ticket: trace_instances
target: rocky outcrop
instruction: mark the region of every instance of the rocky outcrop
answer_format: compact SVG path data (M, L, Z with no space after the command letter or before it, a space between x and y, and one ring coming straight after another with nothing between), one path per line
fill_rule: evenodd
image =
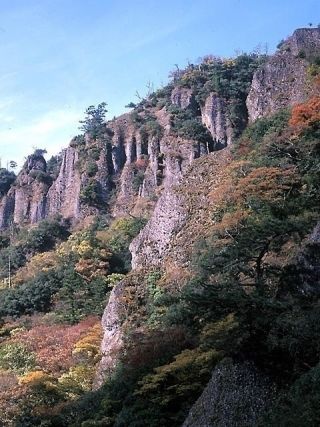
M11 195L6 195L1 199L0 204L0 230L3 229L7 228L10 224L10 222L13 218L14 206L15 203L14 194L9 194Z
M225 359L216 366L211 379L200 397L191 409L187 418L183 424L183 427L224 427L247 426L257 426L260 418L272 402L275 392L275 388L269 380L250 362L240 363L235 363L230 359Z
M249 121L252 122L259 118L270 114L280 109L288 107L305 100L310 92L311 88L308 73L309 62L306 60L312 55L319 55L320 47L320 29L317 28L313 29L302 29L296 30L292 36L285 41L277 53L269 58L263 67L257 70L254 75L250 91L247 100L247 106L249 117Z
M296 56L300 55L302 56L311 57L319 54L320 48L320 28L302 28L294 31L293 35L288 38L282 45L280 48L283 51L289 51Z
M304 101L307 95L307 88L306 84L307 78L307 70L308 64L304 59L298 58L291 54L291 52L280 52L268 60L266 64L255 73L253 79L251 88L247 100L247 105L250 123L259 118L270 114L282 108Z
M162 129L162 135L154 135L142 132L141 127L134 124L128 115L122 116L109 125L115 133L112 140L113 150L123 162L122 168L119 161L114 163L114 169L116 173L114 179L118 189L113 211L114 216L123 215L134 211L136 204L143 199L152 199L157 198L163 189L167 189L176 183L193 160L198 157L209 152L209 148L206 143L200 143L175 137L171 133L170 116L165 109L153 111L155 119ZM142 121L145 114L141 114Z
M177 106L183 109L189 108L193 109L197 109L197 105L192 89L181 87L175 87L172 91L171 96L171 100L172 104Z
M80 198L81 180L79 172L75 166L78 159L78 153L76 149L72 147L69 147L62 151L62 163L60 169L59 175L50 188L47 194L47 210L46 212L47 216L51 216L59 212L64 218L78 218L80 213Z
M187 212L178 196L172 191L166 190L161 196L156 206L151 219L136 239L134 239L130 246L130 250L132 254L132 269L148 266L158 266L163 262L163 257L168 250L172 236L179 231L184 224L187 216Z
M102 325L104 333L101 349L102 358L99 364L94 387L99 388L107 377L112 373L119 359L120 352L123 345L123 332L121 327L124 319L126 310L125 305L122 300L124 289L126 285L126 280L123 280L113 288L109 298L108 304L104 312L102 319Z
M230 118L227 108L226 101L217 95L212 92L205 101L204 105L201 109L202 123L207 127L211 134L217 149L223 148L227 145L231 144L233 135L233 129Z
M211 221L209 212L212 202L209 196L211 191L218 186L223 177L223 172L230 159L229 148L217 151L190 161L189 165L179 173L177 169L172 176L172 181L168 181L163 193L157 203L150 219L146 226L132 242L130 248L132 255L132 269L161 265L166 257L170 257L171 261L176 262L180 265L184 265L190 261L190 255L188 251L195 239L199 237L198 231L209 229Z
M231 144L234 134L242 130L234 128L227 101L215 93L210 93L200 107L191 88L176 85L171 92L171 103L183 109L188 109L207 127L213 139L206 143L177 138L171 127L171 119L169 109L141 103L132 113L125 114L107 123L103 140L93 142L87 134L79 146L75 142L62 152L62 163L57 177L46 177L46 163L42 156L30 156L13 186L0 202L0 228L6 227L11 220L19 224L30 224L58 213L73 220L108 209L115 216L130 214L141 214L140 206L148 204L152 207L164 190L164 194L155 212L157 220L164 223L164 218L171 216L167 226L172 228L168 235L179 226L183 215L181 211L175 220L169 205L177 201L170 188L178 183L191 163L197 158ZM298 29L282 46L254 75L247 101L247 107L250 122L269 114L281 108L303 101L311 90L308 77L308 68L311 60L320 51L320 29ZM90 205L82 199L83 190L91 185L99 191L99 203ZM96 153L89 159L97 170L93 176L85 169L84 164L90 150ZM166 236L154 245L154 255L164 252L168 244ZM244 112L243 123L248 119ZM139 243L135 252L141 247Z
M18 176L13 186L3 198L0 203L0 228L5 228L8 224L10 220L18 224L29 223L33 224L44 218L46 214L46 194L48 187L46 180L46 161L41 154L34 154L28 157L22 170Z

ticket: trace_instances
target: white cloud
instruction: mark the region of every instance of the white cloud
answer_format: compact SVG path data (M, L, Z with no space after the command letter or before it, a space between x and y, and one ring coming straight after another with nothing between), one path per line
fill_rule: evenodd
M67 147L70 140L77 132L78 123L81 113L70 109L50 111L30 123L14 126L9 123L9 117L5 120L1 116L1 105L0 108L0 122L7 121L11 127L6 129L0 130L0 155L3 165L9 160L13 160L17 161L19 166L22 166L25 157L32 152L34 147L47 149L49 156L56 154L63 148Z

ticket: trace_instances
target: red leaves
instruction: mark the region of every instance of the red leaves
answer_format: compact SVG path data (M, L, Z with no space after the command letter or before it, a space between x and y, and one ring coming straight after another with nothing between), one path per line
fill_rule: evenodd
M29 330L20 333L15 336L15 340L24 343L30 350L35 352L37 356L37 363L42 370L54 373L65 371L72 366L74 362L73 360L72 351L75 345L89 329L98 322L96 317L90 317L79 323L71 326L67 325L42 325L36 326Z
M289 122L290 125L296 128L300 131L314 124L320 120L320 96L314 96L304 103L294 106L292 110L291 118Z

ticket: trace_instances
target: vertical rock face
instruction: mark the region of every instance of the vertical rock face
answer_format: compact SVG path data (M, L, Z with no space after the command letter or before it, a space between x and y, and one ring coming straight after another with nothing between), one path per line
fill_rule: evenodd
M113 209L113 215L117 216L130 213L141 198L150 199L155 198L158 192L164 188L168 188L176 182L193 159L209 152L208 144L195 142L173 137L170 132L170 115L163 109L159 111L153 111L155 118L163 131L163 135L142 134L139 127L134 126L131 118L127 115L122 116L109 124L114 133L112 141L113 149L113 159L115 174L114 180L118 189L117 197Z
M0 202L0 229L3 229L9 226L10 220L11 220L13 216L14 208L15 203L14 194L11 193L11 195L5 195Z
M186 219L187 211L176 194L168 189L161 196L157 204L151 219L136 239L134 239L130 246L130 250L132 254L132 268L134 269L146 266L160 266L164 255L168 249L172 236L180 230Z
M192 90L193 89L176 87L177 88L174 88L171 94L171 100L172 104L184 109L188 108L195 109L197 106L194 95L192 91Z
M294 31L293 35L289 37L283 45L281 49L290 49L290 51L293 55L297 55L301 54L307 57L311 56L320 51L320 28L302 28Z
M151 266L160 266L168 255L171 261L176 262L180 265L188 263L188 258L185 254L188 244L192 244L197 235L197 225L203 229L210 219L208 212L210 202L209 197L210 192L221 180L225 167L230 160L229 149L212 152L209 156L202 156L193 161L184 169L173 174L173 181L168 181L166 186L156 205L150 220L137 237L131 242L130 249L132 256L132 265L133 269L147 268ZM186 237L187 241L181 239L182 235ZM176 168L180 167L177 163Z
M45 197L48 186L42 179L46 172L46 162L42 155L37 155L35 154L28 157L26 161L23 169L18 176L14 186L10 189L8 193L2 200L0 206L0 214L2 218L0 222L0 228L8 227L8 221L11 220L18 224L25 223L30 223L32 224L37 222L45 217L46 201L46 197Z
M225 100L213 93L212 92L206 100L204 105L201 110L202 120L203 124L207 127L211 134L217 148L221 148L228 145L232 142L233 131L231 122L227 111L226 104Z
M114 287L109 298L108 304L104 312L102 319L102 325L104 332L103 340L101 344L102 359L101 359L95 381L95 388L101 386L104 380L114 369L117 363L119 354L123 344L123 334L121 326L124 314L124 306L121 302L124 286L125 288L125 281L122 281Z
M320 29L300 29L295 31L293 35L284 42L279 51L274 55L270 57L266 64L256 71L253 78L252 85L247 100L247 105L249 117L249 121L252 122L261 117L271 114L278 110L295 104L304 101L310 92L310 88L308 76L308 68L309 64L306 59L315 54L319 55L320 45Z
M175 190L176 186L180 183L192 162L197 158L208 153L207 144L199 144L191 141L165 136L160 142L159 147L152 147L155 149L154 158L154 172L156 172L155 180L160 180L163 191L156 205L151 218L149 222L136 239L134 239L130 247L132 254L132 264L133 268L139 268L150 265L159 265L162 261L163 255L167 252L172 236L178 232L185 222L188 212L182 198ZM153 163L151 159L151 170Z
M47 208L46 212L47 216L51 216L59 212L63 217L70 218L78 218L80 211L80 200L81 180L80 175L75 166L78 159L78 153L76 149L72 147L69 147L62 151L62 162L58 176L49 190L47 196Z
M231 360L227 359L216 366L211 379L200 397L191 409L189 414L182 427L223 427L246 426L253 426L258 425L259 419L271 403L274 392L274 388L269 380L260 373L251 363L235 364Z
M138 107L133 114L125 114L107 123L113 134L112 140L105 144L94 144L99 148L98 159L94 156L88 160L96 162L97 171L94 177L95 183L101 190L101 207L105 208L111 203L113 216L132 213L140 202L156 200L163 190L168 193L164 196L166 206L173 202L168 192L170 188L176 184L194 159L231 144L234 132L233 125L227 103L223 98L211 92L200 108L192 89L178 86L173 88L170 98L172 104L191 111L194 117L198 117L211 133L213 140L207 143L198 143L177 138L172 131L170 115L167 109L154 106ZM79 160L79 154L86 156L92 142L86 135L85 148L73 145L62 152L62 164L57 178L50 184L50 180L46 180L46 163L42 156L30 156L12 188L0 201L0 228L6 227L10 218L19 224L36 222L42 219L59 213L68 218L77 219L88 214L98 212L98 208L86 205L80 201L82 190L89 184L91 175L76 167ZM248 115L250 122L274 112L279 109L303 101L310 92L308 73L308 68L320 49L320 29L309 28L298 30L284 42L280 50L267 61L254 75L247 101ZM156 131L160 126L161 132L146 131L147 123L151 123ZM163 211L163 218L169 214ZM146 127L142 133L143 123Z
M306 97L307 93L307 88L306 84L307 78L307 63L304 59L297 58L289 52L280 52L268 60L266 64L254 74L251 88L247 100L247 105L249 116L249 121L252 122L259 118L270 114L278 110L303 101Z

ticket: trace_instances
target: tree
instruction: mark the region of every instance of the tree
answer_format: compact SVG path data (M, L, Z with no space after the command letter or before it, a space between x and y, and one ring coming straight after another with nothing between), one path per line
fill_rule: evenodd
M79 122L82 125L78 128L82 131L89 134L95 139L101 135L104 121L107 111L106 106L108 105L104 102L101 102L96 108L93 104L86 109L85 114L86 114L85 119Z
M16 162L12 160L9 162L9 166L12 170L13 169L17 168L17 162Z
M125 108L135 108L136 106L136 104L132 102L128 103L130 104L125 105Z

